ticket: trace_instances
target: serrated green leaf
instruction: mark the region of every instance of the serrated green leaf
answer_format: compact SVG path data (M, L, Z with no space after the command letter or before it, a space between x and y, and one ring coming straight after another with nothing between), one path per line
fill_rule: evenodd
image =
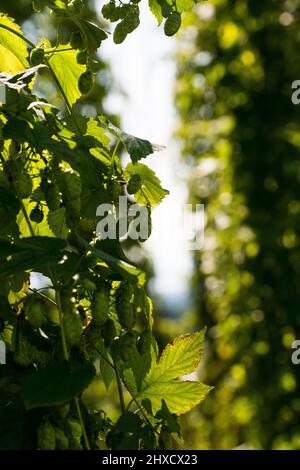
M59 83L64 93L70 107L72 107L81 96L78 86L78 81L81 74L86 71L86 66L78 64L76 59L78 51L74 50L68 50L63 52L59 52L59 47L49 60L49 64L54 74L56 79ZM64 49L69 48L69 45L65 45L60 47Z
M134 196L137 203L141 205L147 205L154 206L158 205L168 193L170 192L162 188L160 181L152 169L145 165L140 163L132 164L134 163L129 163L126 167L124 173L125 180L129 180L132 175L137 174L142 178L142 184L141 188Z
M121 140L130 156L131 160L135 163L151 154L155 152L162 151L165 147L161 145L154 144L147 140L139 138L125 132L114 125L106 118L102 116L98 117L100 123L100 127L106 126L112 134L114 134L117 138Z
M85 37L87 41L88 48L90 52L96 52L97 50L100 46L102 41L106 39L107 38L107 34L100 27L95 24L89 21L85 20L80 20L81 30L84 31Z
M160 377L163 373L164 379L170 380L191 373L195 370L203 356L203 351L205 328L199 332L189 335L180 336L176 338L166 346L159 360L159 368L155 367L151 376L154 381L156 377Z
M56 236L63 239L66 239L70 230L67 227L65 218L66 214L66 209L65 207L61 207L54 211L49 211L48 216L48 223L50 228L54 234Z
M163 19L161 8L157 0L148 0L150 10L155 17L158 23L158 25L160 25Z
M7 259L1 260L0 274L8 275L27 270L34 270L42 272L49 266L57 264L61 259L62 255L62 251L65 246L65 241L57 238L35 236L33 237L23 238L10 245L10 253L8 252L9 248L8 244L3 245L5 242L0 241L0 252L2 251L2 245L6 251L4 258L11 256Z
M23 381L22 392L22 396L27 409L31 409L40 407L57 406L71 400L81 393L92 381L95 375L95 369L90 363L64 362L59 364L55 363L47 366L37 372L33 373Z
M178 377L188 374L194 371L202 357L203 352L204 330L200 332L190 335L181 336L170 343L166 347L157 363L153 363L150 371L143 382L142 389L137 398L140 400L150 400L153 414L156 414L161 408L163 399L171 413L179 415L188 411L194 406L202 401L212 388L197 381L193 382L178 380Z
M23 35L21 28L15 23L13 19L2 13L0 15L0 68L1 72L5 72L12 75L29 67L27 44L22 38L5 28L9 28L20 35Z
M106 134L106 130L98 125L98 123L94 118L93 120L92 118L88 120L87 125L86 134L90 136L93 136L99 143L101 145L107 149L108 151L109 149L109 145L111 141L110 137Z

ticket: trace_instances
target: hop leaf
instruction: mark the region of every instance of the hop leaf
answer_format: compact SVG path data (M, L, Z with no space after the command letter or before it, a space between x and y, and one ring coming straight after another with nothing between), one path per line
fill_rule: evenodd
M1 13L0 15L0 68L1 72L5 72L10 74L14 74L27 68L28 66L28 52L26 42L22 39L14 34L14 33L3 28L1 26L8 27L18 34L22 35L22 30L11 18Z
M210 387L197 381L192 382L183 380L178 380L178 378L193 372L198 365L202 357L204 337L205 330L194 334L181 336L177 338L166 346L158 362L153 364L149 372L143 381L141 391L138 396L139 401L146 400L150 400L152 407L152 412L154 415L162 408L162 400L164 400L170 412L179 415L188 411L203 400L212 387Z
M131 179L133 175L139 175L141 179L140 189L136 192L134 196L137 203L143 205L150 205L154 206L158 205L168 193L170 192L162 188L161 183L157 176L155 175L154 171L145 165L140 163L133 164L129 163L126 167L124 173L125 178Z
M126 148L126 149L130 156L132 161L135 163L151 154L155 152L162 151L165 147L161 145L154 144L147 140L139 138L127 133L115 126L107 119L103 117L99 118L101 128L102 127L106 127L113 134L122 141Z

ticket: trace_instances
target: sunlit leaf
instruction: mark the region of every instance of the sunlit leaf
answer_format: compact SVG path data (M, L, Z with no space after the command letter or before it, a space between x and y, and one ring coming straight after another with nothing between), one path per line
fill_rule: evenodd
M51 55L51 57L49 60L49 64L54 75L67 100L71 108L81 96L78 86L78 81L81 74L86 71L86 66L78 64L76 58L78 51L70 50L59 52L60 49L65 49L71 46L69 45L64 45L57 49L55 53Z
M0 69L1 71L12 75L29 67L27 44L22 38L5 28L9 28L22 36L23 34L21 28L15 23L13 19L2 13L0 15Z
M188 411L194 406L202 401L211 388L208 386L196 381L192 382L179 380L178 378L193 372L198 365L202 357L203 352L204 330L200 332L190 335L180 336L167 345L157 363L153 363L150 371L145 378L142 385L142 390L138 396L139 400L150 400L153 414L159 411L162 405L162 400L164 400L170 412L179 415Z
M163 19L161 8L157 0L148 0L150 10L155 17L158 23L158 25L160 25Z
M143 164L139 163L134 164L130 162L126 167L124 173L125 178L128 180L132 175L136 174L140 175L142 181L142 185L140 190L134 195L136 202L142 205L149 205L154 206L158 205L168 193L170 192L162 188L160 181L153 171L147 166Z

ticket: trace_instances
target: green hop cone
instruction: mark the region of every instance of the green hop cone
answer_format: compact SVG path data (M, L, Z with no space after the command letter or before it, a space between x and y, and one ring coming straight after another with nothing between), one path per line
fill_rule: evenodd
M37 47L32 50L30 54L30 62L32 66L36 66L42 63L43 63L45 55L44 49L39 47Z
M123 336L121 337L120 342L120 350L121 358L125 363L129 362L132 358L133 355L136 350L136 337L132 332L128 332Z
M36 205L32 210L30 213L30 217L31 221L38 223L41 223L43 220L44 216L43 212L40 208L39 205Z
M126 299L118 298L116 301L116 308L120 324L125 328L128 329L132 328L132 327L134 323L134 317L133 306Z
M64 328L67 342L71 347L75 346L79 344L82 332L82 325L80 317L75 311L71 311L73 312L65 312L63 320L64 324Z
M14 353L14 362L23 367L27 367L33 363L33 359L32 348L26 337L25 337L21 335L18 341L17 348L15 352Z
M77 50L83 49L83 40L80 31L76 31L71 34L70 43L72 48L75 49L79 49Z
M164 27L164 31L166 36L172 36L176 34L179 29L181 25L181 16L179 13L175 12L173 12L166 20Z
M122 194L122 188L119 182L115 180L112 180L109 184L108 188L110 196L113 202L119 202L119 198Z
M121 5L119 9L119 17L120 19L124 19L129 11L129 9L128 5L124 4L125 5Z
M39 328L44 324L46 319L43 305L37 300L32 300L26 304L25 305L25 310L28 320L34 329L35 328Z
M56 411L57 411L58 416L63 420L65 420L65 419L69 413L70 409L70 404L68 403L64 405L58 407Z
M121 347L120 340L117 338L116 338L111 345L111 355L115 363L121 360Z
M103 6L102 9L102 13L103 17L111 21L112 22L118 21L121 17L120 14L120 8L116 6L114 1L113 0Z
M53 450L55 449L56 439L56 435L54 427L52 425L49 420L47 420L40 424L40 425L38 429L38 449L43 450Z
M109 319L103 326L101 329L102 339L103 337L105 347L107 348L111 346L113 342L116 335L116 329L113 320Z
M55 431L55 439L56 443L55 448L58 450L68 450L69 448L69 443L68 438L64 432L63 430L56 428Z
M85 65L87 63L88 59L88 54L86 50L82 50L77 54L76 59L77 63L81 65Z
M91 308L92 315L94 324L98 327L102 327L105 323L107 320L108 311L109 307L109 295L106 289L102 289L102 290L96 293L93 300Z
M113 38L113 39L116 44L120 44L126 39L127 35L127 33L124 27L124 23L122 22L125 20L123 20L119 23L118 23L114 31Z
M88 71L85 72L81 74L80 78L79 76L78 86L80 93L84 95L88 94L91 90L93 86L94 82L94 76L92 72L88 70Z
M130 194L134 194L138 192L141 188L142 184L142 179L140 175L138 174L134 174L129 180L127 184L127 192Z
M146 329L141 333L137 346L138 350L141 355L143 355L149 351L150 351L152 335L150 329Z
M131 33L139 26L140 22L139 16L136 12L135 14L131 14L125 17L122 21L124 30L126 33L127 34Z
M82 280L82 286L85 290L92 291L92 292L96 290L96 284L91 280L87 278L86 278Z
M134 314L133 306L130 301L132 296L132 289L130 285L126 283L122 283L117 291L115 303L117 315L120 323L123 327L128 329L132 328L135 319Z

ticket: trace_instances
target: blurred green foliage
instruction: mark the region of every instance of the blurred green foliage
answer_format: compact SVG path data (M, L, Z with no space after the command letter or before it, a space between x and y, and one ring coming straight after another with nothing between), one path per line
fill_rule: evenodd
M258 449L300 449L300 424L299 367L291 363L292 342L300 336L300 189L300 130L300 107L291 103L291 83L300 77L300 56L299 1L251 0L212 0L198 4L193 13L187 14L178 57L178 75L176 99L182 123L178 132L183 144L183 156L192 169L189 183L191 203L205 203L207 219L205 249L195 254L195 267L192 283L199 325L208 325L208 341L203 379L216 388L197 411L188 415L185 423L187 444L193 448L228 449L240 446Z

